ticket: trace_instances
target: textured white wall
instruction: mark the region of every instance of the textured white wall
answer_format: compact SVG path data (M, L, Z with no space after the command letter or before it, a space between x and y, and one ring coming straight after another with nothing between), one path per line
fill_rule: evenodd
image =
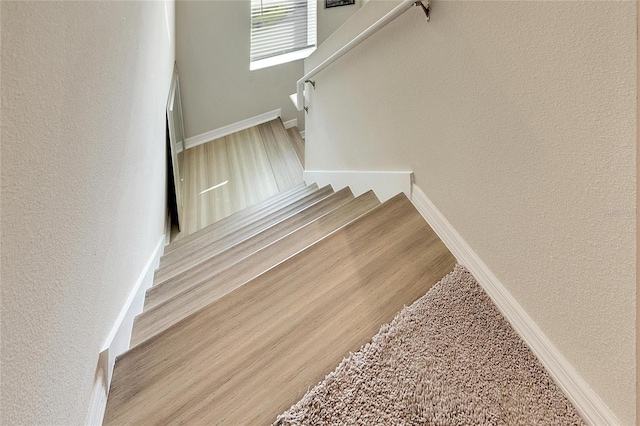
M306 160L308 170L413 170L422 189L624 424L635 424L635 323L636 93L637 15L635 2L435 2L430 24L418 8L409 11L316 77L317 89L311 92L306 127ZM389 10L395 2L370 1L324 44L342 44L375 10ZM304 62L307 70L323 59L327 49L321 48Z
M1 2L2 74L1 178L2 370L1 392L2 424L83 424L87 416L98 353L130 291L164 231L166 193L165 106L174 62L174 2L20 2Z
M286 121L297 118L299 128L304 130L304 113L296 111L288 96L296 91L296 81L304 75L302 60L254 71L249 71L250 33L250 0L217 0L213 1L178 1L176 7L177 49L176 54L180 76L186 137L194 136L276 109L282 109L282 119ZM318 37L320 43L332 32L339 27L359 8L360 4L324 10L324 0L318 1Z

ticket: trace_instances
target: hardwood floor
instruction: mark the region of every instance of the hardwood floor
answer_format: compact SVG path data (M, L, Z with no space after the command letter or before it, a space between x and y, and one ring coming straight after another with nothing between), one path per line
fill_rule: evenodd
M402 193L309 247L301 254L293 256L211 303L119 357L114 372L104 424L205 424L230 425L269 424L337 365L342 358L365 343L404 306L422 295L454 266L455 259Z
M280 193L252 206L248 207L219 220L195 233L189 234L165 247L165 253L164 257L177 250L183 250L183 247L193 244L196 241L209 238L209 234L213 233L216 234L216 238L226 235L246 225L246 219L257 220L261 219L272 212L274 207L278 209L279 203L294 199L298 199L302 196L309 194L317 189L316 183L309 185L300 184L286 191Z
M189 229L167 247L154 276L154 284L146 293L143 313L135 317L130 349L116 359L104 421L105 425L140 424L249 425L270 423L340 363L341 359L364 344L405 305L412 303L455 266L455 259L403 193L381 204L371 190L355 198L348 187L334 193L333 188L302 184L303 143L277 120L187 151L186 172Z
M158 283L151 288L147 290L145 301L145 310L151 308L184 290L188 286L192 286L225 268L243 259L277 241L286 237L355 198L348 187L336 193L333 193L302 210L297 212L265 229L249 236L234 234L228 237L238 242L228 245L221 240L214 244L223 243L224 247L222 250L210 250L214 253L185 272Z
M184 218L181 232L176 236L177 240L234 213L303 182L302 177L302 165L285 129L279 118L272 121L186 150L184 164Z
M197 241L201 244L190 243L188 247L173 252L162 258L162 262L160 266L156 271L154 277L154 283L157 284L184 272L190 268L211 257L229 246L229 239L234 240L235 234L231 234L228 238L218 240L211 243L207 241ZM327 186L308 194L300 199L295 201L283 208L277 210L265 218L267 221L273 217L284 217L304 209L329 195L334 192L331 187Z
M279 264L295 254L319 241L327 235L342 227L379 204L378 200L371 191L353 200L348 202L289 234L272 242L277 235L256 236L255 241L250 240L230 253L220 256L192 270L186 276L153 288L148 296L151 307L136 318L132 340L132 344L137 344L165 330L179 321L196 312L243 285L270 268ZM262 248L243 257L243 250L250 251L257 246Z

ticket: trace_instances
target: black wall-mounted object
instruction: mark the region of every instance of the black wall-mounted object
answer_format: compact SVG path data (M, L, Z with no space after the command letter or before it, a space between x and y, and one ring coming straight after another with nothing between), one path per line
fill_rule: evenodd
M325 0L325 8L337 7L340 6L353 5L355 4L355 0Z

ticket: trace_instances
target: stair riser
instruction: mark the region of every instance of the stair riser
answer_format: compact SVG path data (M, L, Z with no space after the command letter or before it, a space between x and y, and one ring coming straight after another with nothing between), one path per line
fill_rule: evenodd
M248 218L252 218L257 219L273 212L274 208L283 205L307 195L318 189L316 183L308 186L300 185L281 193L262 202L224 218L198 231L173 242L166 247L165 253L161 260L168 258L176 251L184 250L195 242L204 239L212 239L218 236L223 236L237 228L239 223L243 223Z
M185 271L191 267L221 252L235 243L235 238L229 235L229 239L221 239L210 244L206 243L192 245L189 251L183 250L179 254L174 252L175 256L170 259L165 259L164 266L161 258L160 266L156 271L154 277L154 286L159 284ZM305 197L275 211L269 215L268 221L278 221L287 217L325 198L333 193L332 188L328 186L313 192ZM256 230L252 229L246 237L255 234Z

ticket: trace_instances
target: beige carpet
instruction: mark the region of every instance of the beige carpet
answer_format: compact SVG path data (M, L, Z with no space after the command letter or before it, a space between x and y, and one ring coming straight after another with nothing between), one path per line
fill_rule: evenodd
M575 410L557 387L531 352L512 329L474 279L463 267L458 266L420 299L400 312L389 325L384 325L370 343L348 357L331 373L289 410L278 417L275 425L449 425L554 425L583 424Z

